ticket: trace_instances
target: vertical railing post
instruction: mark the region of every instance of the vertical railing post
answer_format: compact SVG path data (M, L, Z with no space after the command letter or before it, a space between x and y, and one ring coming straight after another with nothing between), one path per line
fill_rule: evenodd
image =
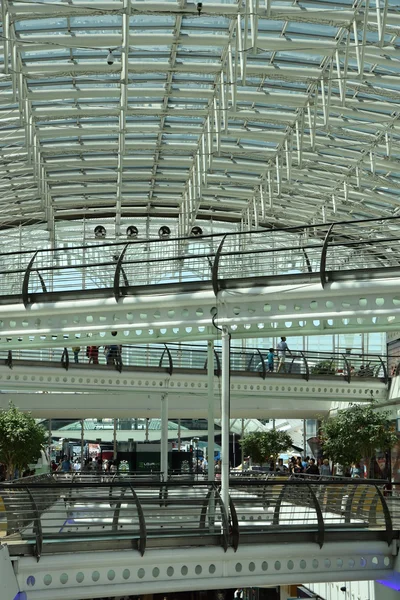
M221 393L221 442L222 450L221 473L221 493L222 501L225 507L229 507L229 446L230 424L230 335L226 326L222 326L222 360Z

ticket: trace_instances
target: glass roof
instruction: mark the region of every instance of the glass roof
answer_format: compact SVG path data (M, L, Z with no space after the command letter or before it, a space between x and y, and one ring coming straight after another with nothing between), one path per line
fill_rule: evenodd
M124 238L127 225L137 224L143 237L154 235L161 222L169 225L174 235L187 235L196 223L208 233L396 215L399 209L400 167L400 9L398 0L315 0L291 2L284 0L223 0L198 4L184 0L96 0L42 1L3 0L1 5L0 90L0 238L24 245L20 225L34 229L29 244L44 245L93 239L94 226L105 223L110 239Z

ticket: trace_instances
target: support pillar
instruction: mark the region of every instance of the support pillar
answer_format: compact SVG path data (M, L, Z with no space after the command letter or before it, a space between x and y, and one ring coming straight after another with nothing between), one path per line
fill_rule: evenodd
M114 418L113 423L113 460L115 461L117 458L117 419Z
M80 461L81 467L81 471L83 470L84 464L84 419L82 419L81 422L81 457Z
M222 354L221 393L221 452L222 456L221 467L221 498L227 510L229 506L229 444L230 422L230 335L226 327L222 327Z
M168 477L168 394L166 393L161 396L161 445L160 468L164 481L167 481Z
M214 394L214 344L212 340L209 339L207 349L207 374L208 396L208 481L214 481L215 477L214 449L215 447L215 426L214 401L215 403Z

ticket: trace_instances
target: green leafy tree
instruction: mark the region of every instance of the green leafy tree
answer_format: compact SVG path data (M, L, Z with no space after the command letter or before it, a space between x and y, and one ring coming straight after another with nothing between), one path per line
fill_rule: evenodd
M240 442L245 456L250 456L252 462L261 465L272 460L276 463L279 455L289 449L293 443L291 436L286 432L273 429L263 432L255 432L247 434Z
M26 469L29 463L36 462L40 456L47 440L47 436L43 427L37 424L30 413L23 413L10 402L8 410L0 412L0 462L6 466L6 478L9 479L13 476L15 469L22 471Z
M324 420L321 425L321 435L324 454L345 467L364 458L367 470L369 476L371 459L378 449L385 451L391 449L397 442L397 436L392 427L387 411L377 412L375 401L367 404L353 404L347 409L339 410L335 417Z

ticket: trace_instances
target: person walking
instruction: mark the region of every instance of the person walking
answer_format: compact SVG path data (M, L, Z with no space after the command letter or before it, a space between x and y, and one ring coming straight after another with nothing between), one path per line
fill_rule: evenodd
M268 354L267 353L267 358L268 372L272 373L274 370L274 348L270 348Z
M79 362L79 353L81 349L80 347L72 347L72 349L74 357L74 361L77 365Z
M278 365L277 372L278 374L283 366L283 370L286 374L286 364L285 366L286 354L288 351L291 356L291 353L286 342L286 337L282 336L281 341L277 344L278 358Z

